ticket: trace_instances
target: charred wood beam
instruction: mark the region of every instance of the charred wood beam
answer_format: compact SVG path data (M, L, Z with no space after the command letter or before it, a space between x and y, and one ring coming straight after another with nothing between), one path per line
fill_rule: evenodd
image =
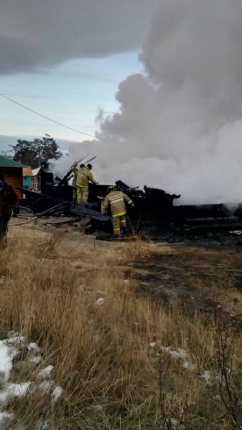
M72 169L70 169L64 176L62 179L58 178L58 182L59 181L57 185L57 187L60 187L65 184L69 182L67 181L71 178L69 178L73 173Z
M187 218L185 222L188 224L208 223L213 223L218 222L225 223L223 222L235 223L239 222L239 218L234 216L230 216L232 217L213 217L195 218Z
M34 201L28 206L36 212L40 207L44 207L46 205L51 207L45 208L47 209L43 211L37 216L42 216L49 215L57 211L62 210L66 213L69 214L81 216L89 216L89 217L99 221L106 222L110 221L111 217L105 216L98 212L88 208L84 205L74 205L69 201L62 201L56 198L55 199L48 195L49 194L42 195L42 201L36 199L36 194L39 196L39 194L28 190L28 196L33 196L34 193ZM24 199L23 204L24 206Z
M26 196L31 197L34 199L36 198L37 199L40 197L44 197L45 195L41 193L37 192L35 192L35 191L20 187L16 187L16 189L22 191Z
M64 203L60 203L47 210L36 215L36 217L40 218L40 217L44 216L51 215L51 214L61 210L69 211L68 210L70 206L70 203L68 202L62 202Z
M73 205L72 204L69 210L70 213L83 216L83 215L88 216L99 221L106 222L110 221L111 219L111 217L107 216L93 210L87 208L83 205L84 206L80 205L77 206Z
M183 231L187 233L191 232L208 231L206 232L219 231L223 231L230 230L230 231L242 229L242 223L240 222L236 224L234 223L219 223L215 222L211 224L205 224L185 225L183 229Z

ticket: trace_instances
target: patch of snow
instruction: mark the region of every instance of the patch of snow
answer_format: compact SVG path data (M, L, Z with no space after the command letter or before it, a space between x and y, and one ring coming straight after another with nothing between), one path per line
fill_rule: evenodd
M19 383L21 384L13 383L9 383L7 387L8 392L11 397L17 397L21 398L26 396L28 394L31 384L31 382L27 382L23 383Z
M0 391L0 404L4 404L5 402L11 398L16 397L21 398L25 397L28 393L31 385L31 382L26 382L24 383L18 384L14 383L10 383L6 384L4 388Z
M97 305L102 305L105 301L106 300L102 297L103 298L99 298L95 303Z
M62 396L63 390L60 386L57 385L54 389L52 393L53 401L56 402L58 398L60 398Z
M151 342L150 345L151 348L155 348L156 346L156 342Z
M161 350L168 353L175 359L179 359L179 358L183 360L187 357L187 352L181 349L174 350L170 347L162 347Z
M165 352L169 353L171 349L171 347L161 347L161 350Z
M12 367L12 359L18 354L18 350L15 348L6 344L6 340L2 340L4 341L0 341L0 376L3 381L6 382L9 378Z
M5 412L0 412L0 429L3 429L4 427L8 422L9 421L14 418L14 414L12 414Z
M32 351L41 352L41 349L36 343L32 342L33 343L29 343L27 346L28 351Z
M177 350L173 349L170 347L162 347L161 350L169 354L173 358L177 360L179 360L178 359L183 361L182 366L185 369L189 371L194 371L197 367L197 365L187 360L188 356L188 353L185 351L179 348Z
M5 388L1 390L0 395L0 406L4 406L4 405L8 399L9 398L9 394L7 389L5 386Z
M62 387L58 385L56 386L54 385L54 381L50 380L48 381L43 381L43 382L39 384L38 389L44 393L47 394L51 394L52 398L52 402L55 403L62 395L63 391Z
M220 395L215 395L214 398L215 401L217 401L221 402L222 399Z
M213 373L211 371L205 370L203 374L199 375L200 380L201 379L204 379L206 383L207 384L211 384L212 382L213 377Z
M39 384L38 388L45 393L49 393L52 389L54 384L53 385L53 381L43 381L43 382Z
M41 379L50 378L54 367L53 365L50 365L40 371L37 376Z
M173 418L172 419L171 417L170 422L173 428L174 426L175 428L179 425L179 421L177 419Z
M183 361L187 356L187 352L181 349L179 349L177 350L178 358L181 358Z
M98 411L102 411L103 410L103 406L101 405L94 405L93 408L94 409Z
M43 420L38 420L35 426L35 430L49 430L50 426L50 424L49 420L41 421Z
M30 363L38 365L39 364L40 364L43 359L41 356L33 356L35 357L31 357L29 360Z
M179 352L177 351L170 351L169 353L174 359L178 359L181 358Z
M8 338L0 341L0 381L2 384L0 391L0 407L4 407L8 400L15 398L25 398L30 392L34 393L38 389L46 394L50 394L52 398L51 402L55 403L63 394L63 390L61 386L55 384L51 377L54 366L50 365L41 370L37 375L39 379L45 379L36 386L35 387L33 382L13 383L8 382L12 370L14 366L13 359L19 352L19 347L25 338L14 332L8 332ZM29 362L35 364L39 364L43 359L40 354L41 348L34 342L27 345L27 350L31 352L31 356L27 358ZM15 417L14 415L0 409L0 430L3 430L8 425L8 421ZM49 430L50 426L49 420L39 420L35 423L34 428L36 430ZM24 430L21 426L21 430Z
M17 335L12 337L11 337L3 341L7 344L19 345L24 342L24 336Z
M182 366L183 368L190 371L194 371L197 367L197 365L191 362L187 361L185 361Z

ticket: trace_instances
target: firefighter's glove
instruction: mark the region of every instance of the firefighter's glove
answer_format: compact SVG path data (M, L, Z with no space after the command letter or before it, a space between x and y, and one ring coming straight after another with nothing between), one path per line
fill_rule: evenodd
M19 208L15 208L14 210L13 208L13 217L17 217L17 216L19 213Z
M134 208L134 203L132 203L128 206L132 209Z

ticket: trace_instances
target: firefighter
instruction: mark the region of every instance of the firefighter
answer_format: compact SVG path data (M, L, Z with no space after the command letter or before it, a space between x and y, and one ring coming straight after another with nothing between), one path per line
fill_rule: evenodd
M13 210L13 216L17 216L19 212L19 200L15 190L13 187L5 182L3 175L0 174L0 244L5 237L7 233L9 221Z
M79 204L83 202L83 203L87 203L88 202L89 190L89 182L94 183L92 184L98 185L98 182L96 182L91 171L92 170L92 166L93 165L89 164L87 166L81 165L80 169L78 170L76 182L77 192L77 203Z
M108 208L110 204L110 206L112 217L113 230L113 234L119 236L121 232L121 228L125 230L126 228L126 207L125 203L129 205L133 209L134 205L131 199L127 195L120 191L118 191L117 187L113 185L113 186L108 187L108 193L104 200L103 207L103 214L107 215Z
M78 164L76 161L71 167L72 172L74 173L73 178L72 184L73 190L73 203L76 204L77 198L77 192L76 183L77 175L79 168L78 169Z
M77 202L77 186L76 184L78 172L80 171L80 169L85 167L85 165L83 164L80 165L80 167L78 167L78 162L76 162L72 165L71 169L74 174L73 177L72 185L73 189L73 203L76 204Z

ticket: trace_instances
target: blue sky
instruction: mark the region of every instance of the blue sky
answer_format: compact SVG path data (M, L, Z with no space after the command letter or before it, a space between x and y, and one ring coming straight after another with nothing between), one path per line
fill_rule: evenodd
M116 112L119 106L115 99L115 93L117 92L119 83L130 74L142 71L142 65L138 59L138 51L112 55L101 58L75 59L54 67L35 72L12 74L0 76L0 92L18 102L58 122L91 135L99 128L95 120L98 108L102 108L107 115ZM47 133L56 139L76 141L84 140L85 136L59 126L24 109L0 96L0 128L2 137L0 141L1 149L5 149L11 135L13 142L15 138L40 137Z

